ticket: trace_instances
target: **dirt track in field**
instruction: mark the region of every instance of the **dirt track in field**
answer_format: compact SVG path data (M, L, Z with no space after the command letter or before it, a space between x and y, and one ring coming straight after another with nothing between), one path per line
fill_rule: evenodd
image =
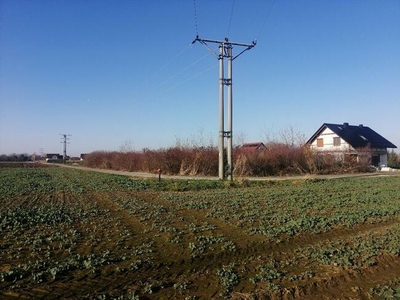
M255 177L238 177L234 179L246 180L259 181L271 180L269 181L292 180L315 179L333 179L353 177L365 177L388 176L400 176L400 172L398 171L396 172L385 172L363 173L342 174L332 175L314 175L310 174L295 176L277 176ZM159 174L153 173L120 171L107 169L92 168L74 165L56 164L52 164L42 163L46 165L51 165L68 168L72 168L81 170L86 171L101 172L100 173L120 175L127 176L135 178L152 178L157 179ZM162 178L169 179L196 180L219 180L219 178L214 176L190 176L172 175L168 175L162 174Z

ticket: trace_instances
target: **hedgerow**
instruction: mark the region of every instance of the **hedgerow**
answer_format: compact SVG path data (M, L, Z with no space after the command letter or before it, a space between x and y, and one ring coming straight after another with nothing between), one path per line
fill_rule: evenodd
M322 155L303 146L298 146L280 143L267 144L266 149L261 151L249 149L235 148L233 155L235 176L279 176L299 174L326 174L356 172L364 172L369 171L369 162L346 161L339 161L329 154ZM168 148L156 150L144 149L140 151L121 152L113 151L96 151L86 155L83 164L88 167L136 172L143 172L154 173L160 168L163 174L176 175L207 175L214 176L218 175L218 149L214 147L186 147L177 146Z

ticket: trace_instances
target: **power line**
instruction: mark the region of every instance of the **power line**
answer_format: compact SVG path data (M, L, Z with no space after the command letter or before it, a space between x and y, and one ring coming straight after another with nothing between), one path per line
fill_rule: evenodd
M185 71L199 62L208 56L210 55L208 54L205 55L189 65L183 68L173 75L169 77L169 78L165 80L159 85L154 89L156 89L160 88L163 85L170 80L174 78Z
M218 64L216 64L212 66L202 71L201 71L194 75L181 82L166 89L164 90L167 91L181 85L182 84L193 79L210 70L218 66Z
M179 57L190 47L191 47L191 44L189 44L182 50L171 59L165 64L161 67L155 72L151 75L149 76L145 82L146 83L152 78L162 71L165 68Z
M178 83L170 85L170 86L165 88L160 91L165 92L166 92L175 88L189 81L218 66L218 64L216 64L212 66L207 68L184 80ZM157 87L149 91L150 92L154 92L158 89L166 82L175 77L180 73L185 70L197 63L201 60L208 56L210 54L207 54L198 60L171 77L165 81ZM147 98L144 100L138 101L137 100L135 104L148 102L151 98Z
M233 15L235 4L235 0L233 0L232 5L230 17L229 21L228 32L226 37L229 38L230 30L232 21Z
M197 13L196 0L193 0L194 8L194 15L195 25L196 35L198 35L198 28Z
M205 69L186 79L176 84L170 86L160 91L161 92L167 92L189 81L218 66L218 64L215 64ZM159 97L151 96L149 97L140 101L137 101L137 102L133 104L136 105L140 103L146 103L150 101L155 102L160 100L160 98ZM155 90L151 91L154 92L154 91Z
M259 38L266 24L267 20L268 20L274 6L275 2L275 0L273 0L272 4L265 18L263 23L257 36L255 40L257 41Z
M257 35L256 36L255 41L257 41L260 37L269 18L274 7L276 0L273 0L271 5L264 19L260 29ZM233 19L233 16L235 8L235 4L236 0L232 0L232 4L230 14L228 25L228 31L226 37L227 38L229 38L231 28ZM199 36L198 25L197 7L196 0L193 0L194 10L194 19L196 34L197 38ZM218 56L219 55L205 45L210 52L212 53L216 56Z

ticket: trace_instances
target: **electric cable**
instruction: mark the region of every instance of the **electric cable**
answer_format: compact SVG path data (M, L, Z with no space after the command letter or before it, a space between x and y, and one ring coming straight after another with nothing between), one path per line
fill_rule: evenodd
M165 68L179 57L188 49L191 47L191 44L190 44L187 46L181 51L171 59L165 64L161 67L155 72L146 79L145 83L146 83L152 78L159 73Z
M202 71L201 71L194 75L181 82L166 89L163 91L167 91L181 85L186 82L191 80L195 78L212 69L218 66L220 64L216 64L212 66Z
M193 0L194 8L194 18L195 24L196 36L198 36L198 28L197 13L196 0Z
M229 38L229 37L231 26L233 15L235 4L235 0L233 0L232 5L230 17L229 22L227 36L225 37Z
M275 0L273 0L272 4L266 16L258 34L256 37L255 41L259 41L258 40L266 24L267 20L268 20L274 6L275 2Z
M208 53L207 54L203 56L194 62L178 71L178 72L174 74L165 80L156 87L155 90L159 88L163 85L170 80L174 78L185 71L199 62L211 54Z

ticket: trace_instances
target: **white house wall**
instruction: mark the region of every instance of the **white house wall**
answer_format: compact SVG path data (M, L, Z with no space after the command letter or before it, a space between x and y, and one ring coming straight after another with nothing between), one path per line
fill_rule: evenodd
M339 152L348 151L354 151L354 147L353 149L349 144L332 131L328 128L325 128L319 136L312 142L311 147L312 148L319 151L336 152L341 151ZM340 146L334 146L334 140L335 136L340 138ZM318 147L317 144L317 140L322 138L323 140L323 147Z
M381 165L387 166L388 155L386 154L381 154L380 157L379 166L383 166Z

